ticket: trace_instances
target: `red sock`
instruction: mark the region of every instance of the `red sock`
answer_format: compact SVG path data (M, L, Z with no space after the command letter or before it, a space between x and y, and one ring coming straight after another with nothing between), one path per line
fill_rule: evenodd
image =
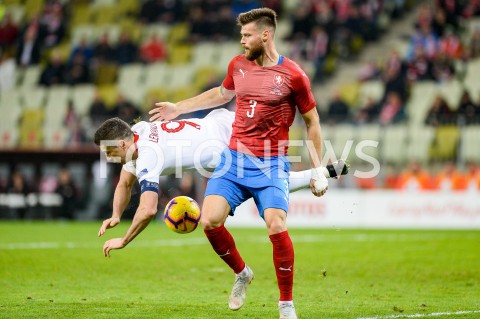
M226 228L223 225L219 227L209 230L204 230L204 231L214 250L224 261L236 274L240 273L245 267L245 263L241 257L236 247L235 242L233 238Z
M288 230L280 233L269 236L273 246L273 261L275 268L280 293L280 297L279 301L289 301L293 300L293 296L292 292L293 288L294 266L294 250L292 242L288 233Z

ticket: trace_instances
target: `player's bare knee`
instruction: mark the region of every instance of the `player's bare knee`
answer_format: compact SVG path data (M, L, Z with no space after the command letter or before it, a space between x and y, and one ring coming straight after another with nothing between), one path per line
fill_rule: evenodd
M265 219L266 221L267 228L269 235L277 234L287 230L286 223L286 219L282 217L284 216L274 214L269 216L269 217Z

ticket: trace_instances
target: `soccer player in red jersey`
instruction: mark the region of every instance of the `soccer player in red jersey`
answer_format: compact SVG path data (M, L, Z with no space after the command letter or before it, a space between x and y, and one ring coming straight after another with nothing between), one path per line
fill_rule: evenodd
M204 231L214 250L235 273L236 278L229 300L230 309L237 310L244 305L247 287L253 279L253 272L246 264L237 250L234 239L224 225L229 214L233 215L236 207L249 198L254 197L260 216L264 219L273 248L273 258L280 294L278 307L281 319L297 319L293 301L294 249L287 229L286 220L288 205L288 179L289 163L286 157L288 148L288 132L298 108L306 124L307 138L311 143L310 157L312 168L311 191L316 196L322 196L328 188L328 182L323 174L319 174L323 169L320 162L322 151L321 129L315 101L311 90L309 79L296 63L278 53L275 46L276 12L268 8L262 8L239 14L237 21L241 28L241 44L246 53L233 58L229 64L227 74L221 85L194 97L177 103L163 102L156 103L157 108L150 111L151 119L170 120L181 114L222 105L236 96L236 111L230 143L207 186L202 211L202 223Z

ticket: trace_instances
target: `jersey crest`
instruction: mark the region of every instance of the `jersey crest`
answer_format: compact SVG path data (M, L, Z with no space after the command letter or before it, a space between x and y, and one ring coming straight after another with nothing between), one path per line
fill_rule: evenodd
M284 76L279 74L275 74L274 77L273 81L275 88L279 89L284 84L285 80Z

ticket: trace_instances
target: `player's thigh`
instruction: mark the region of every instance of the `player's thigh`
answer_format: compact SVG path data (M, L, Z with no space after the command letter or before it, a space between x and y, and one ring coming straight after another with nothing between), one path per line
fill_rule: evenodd
M201 223L204 229L208 230L210 229L219 227L224 224L228 215L231 210L230 205L225 197L218 195L209 195L205 197L202 207L202 212Z

